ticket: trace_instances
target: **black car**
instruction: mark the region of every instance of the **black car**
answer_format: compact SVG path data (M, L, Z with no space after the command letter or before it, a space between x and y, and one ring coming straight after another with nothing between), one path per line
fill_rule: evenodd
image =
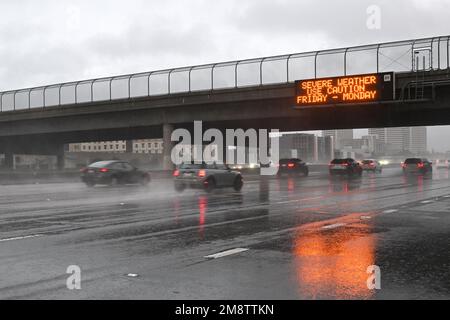
M87 186L91 187L97 184L111 185L112 186L120 184L139 184L146 185L151 181L150 174L147 172L141 171L127 162L125 161L119 161L113 160L111 161L103 161L92 163L88 167L81 169L81 179Z
M333 159L329 165L329 171L330 175L334 176L335 175L346 175L351 176L355 175L357 176L361 176L363 170L361 166L358 162L351 158L348 158L344 159Z
M309 174L309 169L306 163L299 159L294 158L292 159L280 159L278 169L278 175L280 176L284 174L292 175L295 174L300 174L304 176L308 176Z
M426 159L418 158L407 158L402 164L403 172L404 174L413 173L421 173L419 174L431 173L433 169L432 167L432 163Z

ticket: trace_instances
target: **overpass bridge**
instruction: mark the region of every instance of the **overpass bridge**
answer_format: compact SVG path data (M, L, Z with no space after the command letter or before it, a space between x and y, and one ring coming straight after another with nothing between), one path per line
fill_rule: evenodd
M4 153L8 165L14 154L55 154L62 163L63 145L68 143L149 138L164 138L165 146L170 146L170 135L173 129L179 127L190 128L194 120L202 120L205 127L226 128L279 129L283 131L431 125L450 125L450 36L444 36L335 49L209 64L65 83L0 92L0 153ZM295 108L296 80L341 76L383 72L395 72L395 97L392 101L317 106L306 108ZM165 148L165 157L168 161L171 148Z

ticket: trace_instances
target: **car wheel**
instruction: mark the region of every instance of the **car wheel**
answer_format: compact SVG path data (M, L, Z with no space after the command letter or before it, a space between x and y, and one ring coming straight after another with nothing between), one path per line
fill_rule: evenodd
M108 184L112 187L117 186L119 183L119 181L117 177L112 177L110 181L110 184Z
M237 176L234 181L233 187L235 191L241 191L241 190L243 186L243 181L242 176Z
M216 185L216 183L214 179L212 178L208 178L204 183L204 187L206 192L210 193L211 192L215 189Z
M174 187L176 191L181 193L182 192L186 189L186 186L183 184L175 184Z
M303 176L305 177L309 176L309 170L307 169L306 168L303 172Z
M87 187L91 187L90 188L95 186L95 183L93 182L87 182L85 183Z
M147 175L146 175L142 177L141 180L141 185L146 186L150 183L150 177Z

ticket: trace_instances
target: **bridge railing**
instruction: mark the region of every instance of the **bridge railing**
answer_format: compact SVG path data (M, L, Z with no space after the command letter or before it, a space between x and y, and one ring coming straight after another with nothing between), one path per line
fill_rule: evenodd
M71 82L3 92L0 93L0 112L97 102L113 100L196 92L286 83L304 79L388 71L403 72L450 69L450 36L436 37L335 49L283 55L185 67Z

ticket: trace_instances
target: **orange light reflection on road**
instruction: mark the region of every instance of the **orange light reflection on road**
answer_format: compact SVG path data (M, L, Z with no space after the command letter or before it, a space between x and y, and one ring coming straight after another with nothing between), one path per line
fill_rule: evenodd
M364 224L357 223L352 225L352 230L344 227L326 231L321 231L310 234L300 233L295 238L294 251L299 292L302 297L314 299L324 299L332 297L338 299L370 299L375 293L367 288L367 280L370 275L366 273L367 267L375 264L375 257L374 253L376 240L370 233L370 227Z
M208 200L207 197L203 196L200 196L198 199L199 215L199 234L202 239L204 235L204 231L205 217L207 209Z
M288 179L288 191L291 192L295 191L295 183L294 178L293 180L290 176Z

